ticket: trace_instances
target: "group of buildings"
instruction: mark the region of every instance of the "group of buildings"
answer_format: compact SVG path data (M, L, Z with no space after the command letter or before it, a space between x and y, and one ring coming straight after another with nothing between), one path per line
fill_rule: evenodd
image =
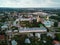
M39 36L43 33L46 33L47 31L47 30L43 25L39 27L31 27L33 28L26 27L24 26L25 24L23 24L24 21L28 21L26 23L28 22L31 23L34 21L32 20L36 20L37 23L41 22L43 24L48 28L51 28L54 24L54 22L49 19L50 14L49 16L48 13L40 12L29 13L25 14L27 13L21 13L17 14L17 12L14 12L14 14L13 12L11 16L9 12L9 17L10 15L9 19L12 18L12 19L15 18L15 20L13 21L9 20L11 21L8 21L8 23L6 23L2 26L1 27L3 31L6 27L6 32L5 32L9 38L8 39L8 40L12 40L10 39L15 35L19 35L21 33L25 33L23 34L28 33L30 34L26 34L28 36L29 35L29 37L34 35L32 34L35 33L35 37L36 35L39 39L41 37ZM16 29L12 31L11 27L13 26L18 27L18 30ZM21 21L22 23L20 23ZM9 29L8 30L8 28L9 28ZM23 25L23 26L22 26L22 25Z

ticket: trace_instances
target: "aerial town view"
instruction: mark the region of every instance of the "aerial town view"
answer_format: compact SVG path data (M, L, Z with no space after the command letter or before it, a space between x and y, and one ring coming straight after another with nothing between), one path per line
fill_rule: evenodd
M1 0L0 3L0 45L60 45L60 0Z

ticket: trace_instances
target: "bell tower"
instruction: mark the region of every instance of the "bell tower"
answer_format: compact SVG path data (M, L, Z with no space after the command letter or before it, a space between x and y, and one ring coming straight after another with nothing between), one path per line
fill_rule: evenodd
M40 22L40 18L41 17L37 16L37 22Z

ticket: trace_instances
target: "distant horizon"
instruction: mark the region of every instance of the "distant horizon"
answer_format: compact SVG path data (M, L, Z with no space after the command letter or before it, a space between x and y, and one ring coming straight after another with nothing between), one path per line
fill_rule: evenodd
M1 8L60 8L60 7L0 7Z

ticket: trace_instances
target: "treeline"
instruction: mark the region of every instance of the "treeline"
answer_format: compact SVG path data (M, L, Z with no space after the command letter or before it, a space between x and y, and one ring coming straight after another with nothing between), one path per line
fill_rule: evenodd
M57 20L58 21L60 21L60 16L52 16L49 18Z

